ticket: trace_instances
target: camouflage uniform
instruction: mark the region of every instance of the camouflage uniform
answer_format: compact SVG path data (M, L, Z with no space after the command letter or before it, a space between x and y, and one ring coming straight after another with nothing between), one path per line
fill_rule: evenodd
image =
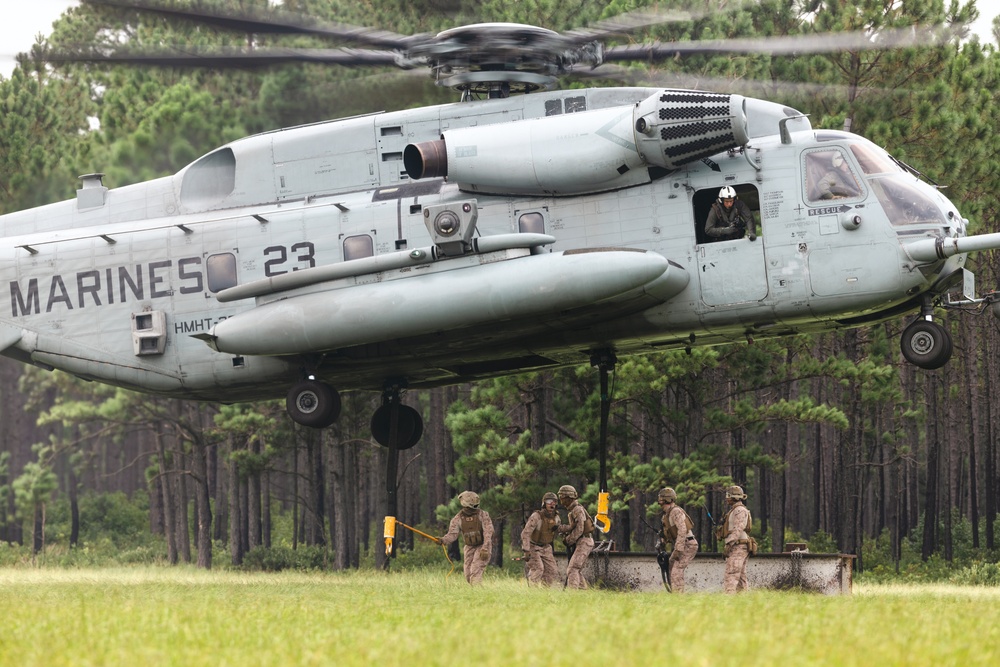
M739 494L731 500L732 506L724 517L721 532L725 541L726 563L723 588L725 593L732 593L749 590L749 586L746 571L746 565L749 554L749 531L752 525L751 511L741 502L746 496L739 487L730 487L730 489L739 489ZM742 494L742 498L737 497Z
M561 521L558 514L553 507L551 511L545 508L535 511L528 519L521 534L521 540L522 548L527 558L527 578L529 583L534 584L542 583L546 586L552 586L558 579L558 570L553 552L553 542Z
M450 522L448 532L440 538L442 543L446 545L456 541L461 532L464 544L463 561L463 568L466 580L473 585L480 583L491 556L494 528L490 517L487 512L478 508L478 496L469 492L463 492L459 497L464 507ZM463 498L468 493L476 499L473 505L469 506Z
M698 551L699 545L692 531L693 523L684 509L672 502L663 507L664 511L662 515L662 537L665 548L668 543L672 543L669 574L672 592L677 593L683 593L685 589L684 573L687 566L694 558Z
M574 547L574 551L568 563L566 584L568 588L587 589L588 585L586 579L582 573L582 569L586 566L587 560L594 547L593 532L593 522L583 506L574 498L567 508L567 525L562 527L564 541L567 547Z

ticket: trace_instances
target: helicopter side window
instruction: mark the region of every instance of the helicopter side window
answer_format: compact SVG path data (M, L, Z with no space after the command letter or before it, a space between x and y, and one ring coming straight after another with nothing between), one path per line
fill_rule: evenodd
M347 261L366 257L370 257L374 255L374 247L372 237L366 234L346 237L343 242L343 252L344 260Z
M518 219L518 227L520 233L532 233L545 234L544 217L542 213L536 211L520 215Z
M221 201L235 189L236 171L236 162L234 152L229 148L224 148L209 154L192 163L183 177L180 197L183 203L190 206L197 204L208 204Z
M752 184L731 185L736 194L736 200L732 205L733 209L726 208L719 198L721 187L714 187L697 191L693 196L694 216L696 231L696 240L699 245L709 243L721 242L744 238L751 232L757 237L763 232L760 223L760 199L758 189ZM709 234L706 229L714 207L719 207L726 219L731 217L736 224L731 232ZM734 214L729 212L734 209L743 211L743 217L749 214L753 221L752 226L737 222ZM712 227L728 227L727 220L721 218L717 211Z
M805 157L805 189L807 200L811 202L836 199L857 198L862 195L862 189L857 178L843 152L838 149L809 152Z
M207 281L209 291L215 293L237 285L236 262L235 254L229 253L221 253L208 256L206 263Z

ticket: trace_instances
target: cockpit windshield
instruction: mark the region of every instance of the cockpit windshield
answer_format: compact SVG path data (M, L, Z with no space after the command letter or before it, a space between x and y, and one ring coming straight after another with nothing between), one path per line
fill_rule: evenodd
M901 166L883 150L870 143L857 142L850 145L850 149L866 175L906 172Z
M871 189L876 195L893 226L908 225L948 225L940 207L928 196L911 175L889 174L868 179Z

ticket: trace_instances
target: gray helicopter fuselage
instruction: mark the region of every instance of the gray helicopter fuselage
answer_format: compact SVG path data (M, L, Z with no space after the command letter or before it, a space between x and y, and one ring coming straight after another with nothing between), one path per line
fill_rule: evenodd
M670 128L641 134L636 120L659 89L620 88L562 91L356 117L256 135L215 150L172 176L109 190L97 176L86 177L76 199L1 216L3 275L10 301L0 311L0 349L11 358L113 384L168 395L225 401L278 397L305 372L342 389L380 389L387 378L403 378L412 386L435 386L518 371L587 362L592 351L606 347L625 354L836 329L882 320L915 309L920 294L940 290L964 265L965 255L914 259L905 249L914 242L965 236L965 222L948 200L859 135L813 129L796 111L758 100L735 98L723 113L741 117L744 136L734 147L679 164L668 157L651 152L648 142L665 141ZM755 214L754 238L710 239L704 231L709 211L721 186L733 186ZM474 235L464 243L432 238L429 216L453 212ZM405 158L414 147L441 149L440 171L416 179ZM819 187L836 157L846 164L847 195L820 191Z

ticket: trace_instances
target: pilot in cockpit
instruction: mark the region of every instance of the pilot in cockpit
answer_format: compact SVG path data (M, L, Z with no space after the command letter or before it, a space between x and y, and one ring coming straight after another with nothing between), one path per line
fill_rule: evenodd
M834 199L860 196L861 190L840 152L834 152L831 161L831 168L816 184L816 190L819 199Z

